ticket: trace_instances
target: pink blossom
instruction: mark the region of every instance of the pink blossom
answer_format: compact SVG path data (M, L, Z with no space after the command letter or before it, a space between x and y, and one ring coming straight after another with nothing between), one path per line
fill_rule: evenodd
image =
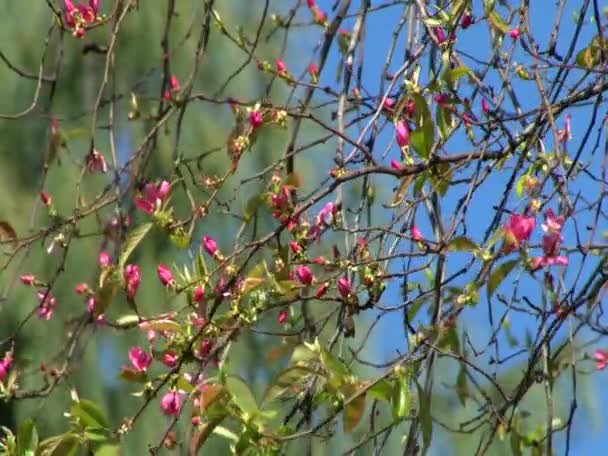
M140 283L141 278L140 275L141 270L140 267L134 264L129 264L125 267L124 274L124 278L126 283L126 287L127 297L131 299L134 298Z
M171 271L163 264L159 264L157 267L157 272L160 280L163 285L166 286L174 282L174 280Z
M98 13L99 9L99 0L89 0L89 5L92 11L96 14Z
M174 350L168 350L164 352L162 356L162 360L163 364L169 368L173 368L177 365L178 357Z
M518 247L522 241L528 240L535 225L535 218L513 213L508 222L504 227L506 245L508 250Z
M387 109L391 109L394 106L395 102L394 98L390 97L388 97L384 100L383 107Z
M544 223L541 226L543 230L547 233L561 233L562 226L566 218L562 215L556 216L550 207L545 214L546 218Z
M55 310L57 305L56 300L49 290L41 290L37 291L37 295L39 300L39 306L36 312L38 317L45 320L49 320L52 316Z
M134 346L129 349L128 354L129 359L131 363L136 370L140 372L145 372L152 363L152 355L139 346Z
M309 74L314 78L318 78L319 73L318 66L313 62L309 64L308 69Z
M300 253L302 249L300 245L297 241L289 241L289 246L293 253L295 254Z
M277 320L279 324L283 324L287 321L288 315L288 314L287 310L284 310L284 309L279 312L278 318Z
M307 4L309 8L311 8L315 6L315 0L307 0Z
M178 79L175 75L171 75L170 79L169 80L170 87L172 91L176 91L180 90L181 86L179 81Z
M440 93L433 96L433 100L440 105L442 105L446 104L449 98L447 94L444 93Z
M87 23L95 22L96 16L94 12L90 6L85 5L81 3L77 4L77 8L81 16L82 20L83 20Z
M67 12L71 12L75 10L76 9L72 1L70 0L64 0L64 7Z
M345 276L343 276L338 279L337 283L337 287L338 291L343 298L347 298L350 294L352 290L350 280Z
M320 265L325 265L327 261L323 256L318 256L313 259L313 261L314 263Z
M86 161L87 167L89 171L97 171L103 173L107 173L107 164L103 155L99 153L95 148L87 156Z
M144 188L143 197L135 198L134 202L137 207L147 213L153 214L165 199L170 189L170 182L164 180L157 186L152 183L147 183Z
M509 35L512 37L510 38L516 39L520 36L520 32L518 28L513 28L515 29L510 30Z
M410 136L410 131L407 123L402 120L398 120L396 127L396 140L399 146L403 147L409 144Z
M287 68L286 65L282 59L278 58L276 58L275 61L275 66L276 70L278 73L282 73L286 72Z
M12 356L11 352L7 352L2 360L0 360L0 381L4 381L12 364Z
M203 358L207 356L211 351L213 347L213 341L209 338L204 338L200 343L199 345L197 354L199 358Z
M608 364L608 350L598 349L594 352L594 357L596 361L596 369L601 370L605 368Z
M183 402L186 396L186 392L182 390L170 390L162 397L160 405L162 410L164 414L172 416L178 416Z
M34 284L35 280L36 280L34 275L30 274L24 274L20 276L20 278L21 282L25 285L30 285Z
M89 313L94 314L96 311L97 302L95 297L96 296L92 295L87 298L86 304L87 310Z
M314 277L312 272L309 266L305 265L300 265L295 269L295 274L297 278L302 284L307 285L311 285L313 281Z
M111 258L109 253L106 251L101 251L98 256L98 262L100 266L100 267L104 268L109 266L111 262Z
M422 232L420 230L416 225L413 225L411 229L411 238L417 241L421 241L423 238Z
M263 124L263 115L261 111L257 110L252 110L250 113L249 117L249 121L252 128L257 128Z
M335 215L337 211L337 208L334 202L327 202L323 207L317 216L316 223L317 225L323 224L330 225L332 222Z
M202 241L204 248L209 255L214 256L215 256L218 250L217 244L215 240L210 236L208 235L204 235L202 239Z

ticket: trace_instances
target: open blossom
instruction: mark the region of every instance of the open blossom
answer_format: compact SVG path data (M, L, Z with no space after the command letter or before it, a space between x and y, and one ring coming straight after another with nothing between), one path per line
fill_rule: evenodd
M410 132L406 122L399 120L396 126L396 140L399 146L403 147L409 144L410 136Z
M161 399L160 406L164 414L172 416L178 416L180 410L183 402L187 394L184 390L169 390Z
M140 275L141 271L140 267L134 264L129 264L125 267L124 274L124 278L126 283L126 287L127 297L131 299L134 298L140 283L141 278Z
M84 35L86 25L96 22L97 15L99 8L99 0L89 0L88 5L81 3L75 6L71 0L64 0L65 18L65 23L69 28L73 29L74 36L80 38Z
M164 180L157 186L152 183L148 183L145 185L142 197L135 198L134 202L137 207L147 213L153 214L155 211L162 203L165 199L170 189L170 182Z
M295 269L295 274L297 278L302 284L307 285L311 285L313 281L314 277L312 272L309 266L305 265L300 265Z
M563 239L561 232L565 217L562 215L556 216L551 208L547 210L545 222L541 225L545 234L542 239L543 256L539 256L533 257L531 265L533 269L544 266L559 265L568 265L568 260L567 256L559 255L561 243Z
M95 149L93 149L87 156L86 161L87 169L90 171L97 171L103 173L107 173L107 165L105 159L102 154Z
M608 364L608 350L598 349L594 352L594 357L596 361L596 369L601 370L605 368Z
M160 280L162 284L166 286L170 284L175 281L174 280L171 271L164 265L160 263L157 267L157 272Z
M256 128L262 125L263 121L263 115L261 111L256 109L255 109L250 112L249 119L250 124L252 128Z
M522 241L528 240L535 226L535 218L513 213L509 219L508 223L504 227L505 241L507 250L511 250L518 247Z
M39 301L39 306L36 312L38 317L45 320L49 320L52 316L56 308L57 304L55 297L51 294L50 290L38 290L37 294Z
M3 381L5 379L12 364L12 354L9 352L7 352L2 360L0 360L0 381Z
M215 256L218 250L217 243L212 237L208 235L204 235L202 239L203 246L205 250L209 255L214 256Z
M338 279L337 283L337 287L338 291L343 298L347 298L350 294L352 290L351 289L351 285L350 280L345 276L343 276Z
M411 238L417 241L421 241L423 238L422 233L419 228L415 225L413 225L411 231Z
M324 224L329 225L331 224L335 215L337 211L337 208L334 202L327 202L323 207L317 216L316 223L318 225Z
M145 372L152 363L152 355L141 347L139 346L134 346L129 349L128 354L129 359L131 363L136 370L140 372Z

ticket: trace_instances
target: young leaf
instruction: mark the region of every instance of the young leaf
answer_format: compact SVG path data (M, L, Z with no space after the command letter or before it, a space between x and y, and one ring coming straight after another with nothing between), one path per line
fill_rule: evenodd
M35 424L32 419L28 418L23 421L19 426L17 437L17 454L25 456L34 456L39 440Z
M393 386L392 405L393 415L396 419L405 417L409 414L412 402L411 394L408 382L407 377L403 376L399 376Z
M203 391L201 393L200 400L200 404L201 412L203 413L217 400L220 395L224 390L223 386L219 384L206 384Z
M5 240L10 240L15 247L17 244L17 234L11 224L6 221L0 221L0 241Z
M487 287L487 294L489 300L496 289L500 284L518 263L518 260L509 260L494 269L490 275L488 280Z
M351 432L360 422L365 410L365 393L349 401L349 398L356 394L356 389L354 385L350 384L344 388L343 392L345 395L348 402L345 406L343 420L343 428L344 432Z
M153 225L153 223L146 223L134 229L130 232L125 241L123 247L122 252L119 258L119 270L123 270L126 263L129 257L134 250L137 246L144 238Z
M432 438L432 423L430 407L430 403L425 396L424 392L420 385L416 382L418 393L418 399L419 407L418 416L422 432L423 444L423 454L427 451L430 446Z
M434 141L434 124L426 100L419 94L413 94L412 97L415 103L415 115L417 128L411 132L410 139L412 145L414 149L421 157L427 159L430 155Z
M92 401L85 399L81 399L77 402L75 402L71 409L71 414L77 418L85 427L98 428L107 428L108 424L103 411Z
M474 252L479 250L479 246L472 240L465 236L459 236L450 240L448 244L448 251L469 251Z
M234 375L227 375L225 379L225 387L232 397L234 402L242 411L251 416L257 415L259 412L259 408L253 392L249 386L241 377Z
M266 404L274 400L283 394L293 386L298 384L311 375L315 375L315 372L307 368L303 367L295 366L286 369L279 373L266 391L261 404Z

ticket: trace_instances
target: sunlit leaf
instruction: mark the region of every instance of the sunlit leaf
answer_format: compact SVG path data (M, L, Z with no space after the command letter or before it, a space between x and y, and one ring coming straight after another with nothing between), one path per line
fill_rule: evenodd
M119 270L123 270L129 257L134 250L143 239L152 227L154 223L145 223L132 230L128 235L123 245L122 250L119 259Z
M374 398L379 400L390 401L392 397L393 390L393 386L389 380L383 379L372 386L367 392L368 395Z
M92 401L85 399L80 399L79 401L74 403L71 409L71 414L77 418L85 426L95 428L106 428L108 425L104 412L99 407L99 406Z
M490 275L488 280L487 287L487 295L489 300L496 289L519 262L518 260L510 260L503 263L499 266L494 269Z
M200 396L200 408L202 413L204 414L211 404L212 404L219 398L221 393L224 391L224 387L219 384L206 384L203 389Z
M474 252L479 250L479 246L472 240L465 236L459 236L450 240L448 244L448 250L453 251L465 251Z
M434 123L428 106L424 97L419 94L412 94L412 97L415 103L415 108L416 128L411 132L410 139L411 144L416 152L423 158L429 158L434 142Z
M94 452L94 456L119 456L120 454L120 448L118 445L112 444L105 444L101 446Z
M38 446L39 439L34 421L27 417L19 426L17 436L17 455L33 456L35 451Z
M351 400L345 405L343 417L343 426L344 432L351 432L360 422L365 410L365 395L363 394ZM343 391L347 400L354 395L357 391L354 385L348 385Z
M396 419L405 417L409 415L412 403L412 399L409 384L408 378L401 374L393 384L392 399L392 409L394 418Z
M225 379L225 387L231 396L234 403L244 412L250 416L254 416L259 412L259 408L253 392L249 386L241 377L234 375L227 375Z
M262 403L266 404L274 400L282 395L293 387L301 383L304 379L316 374L315 372L305 367L295 366L286 369L279 373L265 392Z

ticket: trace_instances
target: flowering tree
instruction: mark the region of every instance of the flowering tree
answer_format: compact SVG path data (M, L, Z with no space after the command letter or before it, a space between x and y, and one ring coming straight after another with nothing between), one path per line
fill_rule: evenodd
M34 31L21 43L12 36L12 55L0 53L14 89L25 95L0 113L6 128L22 132L23 155L5 154L5 199L22 198L0 210L2 262L0 396L5 402L1 454L155 454L172 447L190 455L205 451L244 454L313 453L329 447L347 454L423 454L451 441L466 454L570 452L579 418L580 389L592 373L608 365L603 298L608 278L605 253L606 135L601 109L606 90L605 17L595 1L572 6L560 0L551 19L528 2L384 0L199 2L49 1L27 6ZM28 49L42 48L33 60Z

